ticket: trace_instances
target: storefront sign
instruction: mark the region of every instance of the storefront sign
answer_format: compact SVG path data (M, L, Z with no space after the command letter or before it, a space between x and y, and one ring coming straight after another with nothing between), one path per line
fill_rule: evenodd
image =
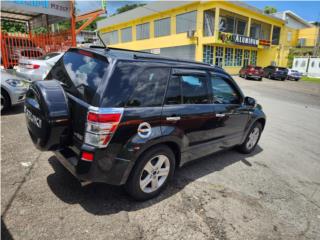
M266 46L271 46L271 42L268 40L259 40L259 45Z
M236 34L232 34L220 32L219 34L219 38L222 42L226 43L230 42L241 45L254 46L258 46L259 42L259 40L249 37Z

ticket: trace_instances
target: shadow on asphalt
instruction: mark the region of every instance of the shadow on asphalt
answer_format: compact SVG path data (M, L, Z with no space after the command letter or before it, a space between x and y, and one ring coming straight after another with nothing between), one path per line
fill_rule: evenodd
M6 116L10 115L14 115L19 114L24 112L24 104L21 103L21 104L16 105L11 107L11 108L7 110L3 113L0 114Z
M87 211L92 214L99 215L105 215L114 214L123 211L134 211L148 207L174 195L183 189L188 184L202 177L215 172L220 171L229 166L239 161L243 162L246 166L251 167L252 165L246 158L257 154L263 151L262 147L257 146L254 152L247 155L241 154L234 150L223 151L198 160L196 160L177 170L173 179L168 185L164 192L155 198L144 202L139 202L135 201L126 194L123 187L115 186L99 183L93 183L85 187L81 187L79 182L66 170L54 156L48 160L54 170L54 173L48 176L47 179L48 184L54 194L60 199L66 203L71 204L79 204Z

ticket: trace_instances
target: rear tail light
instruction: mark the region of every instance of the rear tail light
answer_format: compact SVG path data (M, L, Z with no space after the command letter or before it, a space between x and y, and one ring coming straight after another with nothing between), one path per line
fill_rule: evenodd
M28 64L26 65L25 65L27 69L36 69L40 68L40 65L36 64Z
M116 130L120 122L123 111L120 107L119 109L108 109L106 112L104 109L103 113L99 112L89 111L87 116L87 120L85 138L85 143L99 148L103 148L107 146Z
M94 157L94 154L90 152L84 152L86 151L82 152L81 159L85 161L93 161Z

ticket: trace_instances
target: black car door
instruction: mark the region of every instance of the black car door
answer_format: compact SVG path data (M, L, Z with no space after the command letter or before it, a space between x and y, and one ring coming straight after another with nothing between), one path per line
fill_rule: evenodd
M210 83L212 91L213 99L213 103L214 111L216 119L215 118L216 127L213 132L213 136L216 140L215 145L217 145L221 148L230 147L240 143L242 139L245 129L247 123L249 118L249 112L247 108L243 103L243 96L240 90L229 76L224 74L214 73L212 72L210 75Z
M168 85L165 101L162 112L162 124L161 126L162 134L167 136L174 137L181 140L182 150L182 161L188 161L209 154L213 150L210 147L215 126L214 121L213 106L210 101L208 79L209 75L206 71L202 71L190 69L172 69L172 73Z

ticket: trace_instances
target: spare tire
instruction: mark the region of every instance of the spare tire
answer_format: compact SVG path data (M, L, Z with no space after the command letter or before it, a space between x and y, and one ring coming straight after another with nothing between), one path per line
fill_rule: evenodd
M68 135L68 127L70 123L70 113L68 105L68 99L64 90L58 81L54 80L47 80L43 81L36 81L31 84L26 94L25 105L25 113L28 130L33 142L38 149L42 151L55 150L60 147L62 139Z

